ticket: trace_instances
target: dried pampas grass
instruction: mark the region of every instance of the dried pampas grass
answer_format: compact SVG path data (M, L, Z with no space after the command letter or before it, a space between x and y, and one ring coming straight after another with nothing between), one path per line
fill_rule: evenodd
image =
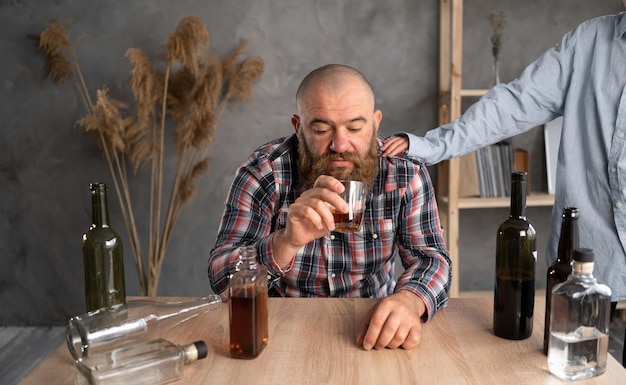
M96 103L92 102L76 57L74 45L70 38L69 25L53 18L39 36L39 46L46 56L46 73L61 85L70 78L74 79L87 111L86 115L77 122L86 133L93 136L102 150L111 173L138 273L142 295L156 296L163 259L174 227L180 215L183 205L192 199L197 189L194 181L207 174L211 162L207 153L226 105L231 101L251 101L253 83L261 76L264 70L264 63L260 56L239 60L249 42L244 41L225 58L221 58L210 50L208 33L201 20L195 17L184 17L169 36L164 54L154 56L166 58L154 64L146 53L137 47L126 50L126 57L132 66L130 85L135 101L134 115L128 115L128 104L110 97L107 87L97 90ZM137 230L130 194L127 164L132 166L133 172L137 172L141 166L149 166L151 178L148 226L147 257L142 254L142 243ZM174 122L174 145L178 162L166 206L163 196L165 133L169 120Z

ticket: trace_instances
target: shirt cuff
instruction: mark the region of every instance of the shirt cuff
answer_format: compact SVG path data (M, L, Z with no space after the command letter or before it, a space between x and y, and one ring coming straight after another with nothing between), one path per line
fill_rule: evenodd
M259 248L261 252L261 262L267 267L269 272L272 277L277 277L282 276L288 272L292 268L293 264L293 258L287 267L283 268L275 261L272 244L275 234L274 232L267 237L263 239L259 245Z
M403 290L408 290L419 298L424 303L425 307L425 311L421 318L422 322L425 323L429 321L433 318L437 308L435 303L432 297L429 292L424 292L422 288L407 285L401 287L396 290L396 292Z

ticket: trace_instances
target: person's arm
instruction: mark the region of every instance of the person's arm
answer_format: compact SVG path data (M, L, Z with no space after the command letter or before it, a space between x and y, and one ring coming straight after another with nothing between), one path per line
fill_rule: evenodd
M343 186L337 179L327 176L320 176L312 189L303 192L288 208L285 227L277 230L275 226L278 209L283 206L277 197L273 177L275 172L263 172L252 164L259 163L255 160L246 163L239 169L228 194L214 249L210 253L208 273L212 289L223 297L227 299L228 277L239 259L237 254L239 246L256 245L259 262L266 266L271 277L270 287L291 269L297 251L311 241L322 236L330 231L334 230L334 221L329 204L347 213L347 205L336 192L342 192Z
M416 172L406 177L410 180L403 198L401 211L398 216L400 222L397 234L400 255L405 271L398 280L395 293L381 300L359 323L357 342L367 350L374 348L401 348L410 349L418 345L421 338L421 323L431 319L437 310L447 305L451 276L451 261L444 241L432 184L425 165L413 164Z
M405 270L398 279L395 292L406 290L421 298L426 308L423 317L424 322L431 319L437 310L447 305L451 279L451 262L444 238L439 218L439 214L433 185L426 167L420 163L418 172L412 179L405 195L405 203L401 217L398 233L399 252L401 260Z
M267 266L270 275L278 273L275 267L263 261L271 247L267 247L271 242L271 226L274 210L271 200L274 191L269 189L273 184L269 183L265 186L261 185L250 168L244 165L238 171L228 193L214 248L210 251L208 274L211 287L215 293L220 294L223 298L227 298L228 279L238 260L238 250L240 246L256 246L260 262ZM256 193L263 190L262 194Z
M433 165L441 161L460 156L525 132L552 120L562 114L573 71L574 51L571 33L567 33L559 45L548 50L526 68L519 78L506 84L498 84L454 121L429 131L423 137L408 133L401 133L409 139L408 156L421 159L428 165Z

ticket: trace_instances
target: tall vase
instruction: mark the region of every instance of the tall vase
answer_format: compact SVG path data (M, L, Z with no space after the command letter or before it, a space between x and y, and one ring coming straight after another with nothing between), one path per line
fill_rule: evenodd
M499 65L499 59L496 57L494 57L493 72L494 70L494 85L496 85L500 83L500 77L499 70L500 66Z

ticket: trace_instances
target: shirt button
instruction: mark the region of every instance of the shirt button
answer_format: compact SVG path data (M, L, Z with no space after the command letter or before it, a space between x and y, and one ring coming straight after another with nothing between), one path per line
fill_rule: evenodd
M330 276L331 278L335 278L336 276L335 272L334 274L333 272Z
M611 173L616 173L617 169L616 167L611 167L611 170L610 168Z
M617 202L615 205L617 208L621 208L622 204L621 202Z
M335 235L333 234L331 234L330 238L331 240L335 240Z
M373 239L377 239L378 238L377 234L373 234L372 237Z
M618 138L623 138L624 136L624 132L620 131L617 133Z

